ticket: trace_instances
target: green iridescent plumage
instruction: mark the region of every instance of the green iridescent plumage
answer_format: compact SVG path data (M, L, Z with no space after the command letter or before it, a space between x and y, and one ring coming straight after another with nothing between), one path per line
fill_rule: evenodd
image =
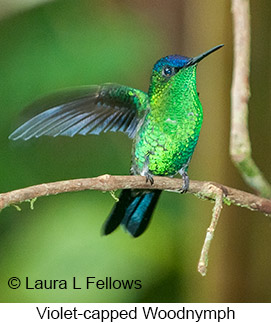
M170 176L174 175L183 167L188 164L193 152L198 139L203 117L201 104L198 98L196 87L196 65L180 70L177 74L173 76L161 87L161 73L154 71L152 78L152 85L149 92L150 98L150 109L141 128L136 138L133 151L134 156L132 168L134 173L138 174L144 172L144 166L146 166L146 156L148 156L148 168L152 175L163 175Z
M56 96L46 98L35 103L41 110L11 134L9 138L14 140L21 139L27 140L34 137L38 138L43 135L56 136L61 135L68 136L94 134L110 131L122 131L134 139L133 144L131 174L145 175L148 182L153 183L152 175L173 176L179 172L184 179L183 192L188 189L189 181L187 169L199 137L203 116L201 104L198 97L196 86L196 68L199 61L222 46L221 44L194 58L175 55L164 57L155 64L152 74L150 87L148 93L139 90L116 84L106 84L99 86L90 86L63 92ZM104 226L104 234L109 234L121 224L135 237L141 235L147 227L153 211L162 191L142 190L123 190Z

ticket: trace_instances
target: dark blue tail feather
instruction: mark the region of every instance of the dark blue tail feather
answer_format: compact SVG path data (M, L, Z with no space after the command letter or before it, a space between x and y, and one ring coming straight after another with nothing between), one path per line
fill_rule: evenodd
M156 190L151 191L135 190L128 189L122 191L120 195L119 200L114 206L109 216L104 225L103 230L104 234L107 235L114 231L120 224L124 226L127 231L134 237L138 237L146 230L159 197L162 191Z

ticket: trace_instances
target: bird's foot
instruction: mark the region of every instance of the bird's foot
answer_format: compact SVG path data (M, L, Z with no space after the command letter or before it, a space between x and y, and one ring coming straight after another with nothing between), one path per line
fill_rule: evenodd
M182 188L180 189L180 193L182 194L187 192L189 187L189 178L187 173L185 172L187 171L182 171L181 169L180 174L182 176L183 182Z
M154 180L151 174L150 173L146 173L145 175L146 179L146 184L149 180L152 186L154 184Z
M154 180L151 173L150 173L148 165L149 165L149 155L153 153L151 152L150 152L145 156L145 160L142 173L140 174L146 177L146 184L149 180L151 184L152 185L154 184Z

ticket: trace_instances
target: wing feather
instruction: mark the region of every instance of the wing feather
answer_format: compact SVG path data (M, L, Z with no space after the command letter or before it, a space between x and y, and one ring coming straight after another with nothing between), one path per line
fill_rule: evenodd
M149 107L148 95L142 91L119 85L113 84L105 84L100 86L95 86L80 88L79 89L60 93L59 96L55 95L36 102L28 109L33 111L33 107L40 106L42 111L33 116L13 132L8 138L15 140L20 139L27 140L34 137L37 138L44 135L51 136L68 136L72 137L77 134L83 135L90 134L100 134L101 132L114 131L112 132L120 131L126 133L130 137L134 137L139 122L144 116Z

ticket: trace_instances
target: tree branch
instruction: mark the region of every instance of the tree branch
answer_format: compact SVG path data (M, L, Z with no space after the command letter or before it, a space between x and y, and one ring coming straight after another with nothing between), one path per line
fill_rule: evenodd
M232 0L233 25L234 45L233 79L231 93L231 123L230 152L232 160L240 172L245 182L254 189L262 196L271 198L271 186L253 160L251 154L251 146L248 128L248 103L250 95L249 79L250 69L250 11L249 0Z
M182 179L154 176L154 184L146 183L145 177L141 176L113 176L105 175L93 178L75 179L36 185L0 194L0 211L8 206L13 205L18 207L16 204L27 201L31 203L29 207L33 208L33 202L39 197L63 193L88 190L111 191L119 189L157 189L180 193L180 189L183 183ZM271 214L271 200L265 199L252 194L212 182L191 181L189 187L188 192L193 194L200 198L215 201L215 205L213 211L212 220L207 232L198 266L198 270L203 276L206 275L208 262L208 254L211 242L213 238L215 229L217 225L223 202L228 205L232 204L252 210L261 212L265 214Z
M214 191L216 191L215 205L213 209L213 211L211 223L207 230L207 231L204 243L202 249L199 262L198 265L198 269L199 273L203 276L205 276L207 272L208 260L208 256L211 243L212 239L213 239L215 230L218 223L218 222L222 208L223 202L223 191L222 189L215 186L213 187Z
M154 176L154 184L146 183L145 177L139 176L118 176L104 175L99 177L68 180L49 183L32 186L0 194L0 210L1 210L8 206L35 199L42 196L55 195L62 193L89 190L110 191L120 189L127 189L131 188L136 189L157 189L178 192L182 186L182 179ZM254 211L258 211L267 214L271 214L271 200L265 199L252 194L212 182L203 182L191 180L188 192L193 194L203 199L216 200L217 192L217 188L223 191L223 202L228 205L233 204L238 206L247 208Z

